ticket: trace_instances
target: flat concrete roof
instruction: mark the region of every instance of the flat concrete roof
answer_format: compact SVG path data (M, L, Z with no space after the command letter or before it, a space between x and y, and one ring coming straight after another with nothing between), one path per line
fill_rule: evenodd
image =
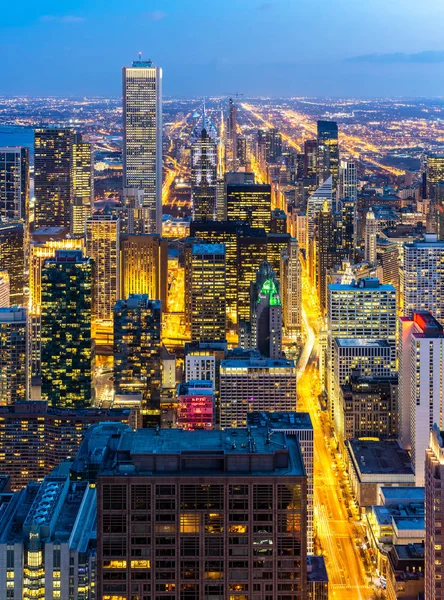
M396 441L353 439L347 442L355 463L362 474L375 474L388 475L392 474L407 475L413 475L414 473L410 458L408 452L402 449Z

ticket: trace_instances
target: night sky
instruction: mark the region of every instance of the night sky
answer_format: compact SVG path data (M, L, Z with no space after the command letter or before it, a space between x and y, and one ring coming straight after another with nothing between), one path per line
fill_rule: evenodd
M120 92L120 68L135 59L138 51L164 68L164 93L177 96L243 93L252 95L395 96L444 96L444 0L234 0L62 0L56 1L6 0L2 4L0 23L0 94L70 94L74 95L93 94L118 96Z

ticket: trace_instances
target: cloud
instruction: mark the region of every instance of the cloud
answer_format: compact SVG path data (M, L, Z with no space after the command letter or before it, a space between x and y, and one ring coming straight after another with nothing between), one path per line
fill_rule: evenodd
M159 10L155 10L145 13L144 12L144 16L152 21L160 21L167 17L167 13L163 11Z
M345 59L345 62L368 63L388 64L395 63L424 63L431 64L444 62L444 51L423 51L416 53L406 53L402 52L392 53L376 53L357 56Z
M40 19L41 22L45 22L66 23L80 23L85 21L85 18L79 16L69 15L60 16L50 15L43 15Z

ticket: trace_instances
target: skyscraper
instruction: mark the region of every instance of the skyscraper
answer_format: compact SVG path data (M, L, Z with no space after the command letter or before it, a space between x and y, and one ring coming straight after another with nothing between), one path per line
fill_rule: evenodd
M403 315L411 317L415 311L428 310L439 322L444 322L444 241L438 241L436 234L425 234L423 240L416 241L404 244L404 251L402 275L403 280L404 300Z
M356 200L349 197L344 197L339 203L339 215L340 221L338 226L340 230L340 247L338 250L344 259L346 259L353 263L357 247L357 204Z
M444 382L443 367L444 345L444 334L442 325L427 311L414 311L412 317L400 317L399 379L398 412L400 442L403 448L411 450L412 460L415 472L415 485L424 486L424 458L433 426L435 422L441 430L444 426L443 414L444 396Z
M29 201L29 152L28 148L20 147L0 147L0 221L19 220L28 221Z
M267 184L227 184L227 220L230 221L234 220L243 221L251 227L258 228L263 228L268 232L270 231L271 219L271 186Z
M145 233L161 233L162 201L162 68L154 67L151 61L144 61L140 60L133 62L132 67L123 67L123 174L124 188L136 188L144 190L144 206L146 210L145 224L146 228Z
M279 432L270 433L265 427L230 431L178 431L173 429L122 431L102 453L108 459L99 472L97 483L97 598L118 594L123 598L134 596L156 598L164 589L169 600L191 600L245 598L304 600L306 596L307 508L307 477L299 444L295 437ZM132 523L134 535L126 534L126 523ZM254 585L255 595L244 593Z
M372 265L376 263L377 253L377 237L378 225L376 220L375 215L371 207L370 207L366 215L365 228L365 261Z
M34 152L34 164L35 172L34 176L35 188L35 227L50 226L57 226L70 227L71 209L71 153L73 137L73 130L65 128L35 129Z
M444 542L444 533L442 527L442 499L444 495L444 432L441 427L434 425L431 431L429 444L426 453L425 478L425 530L427 534L425 540L425 600L444 600L444 589L441 584L444 576L444 565L442 559L442 549Z
M217 179L218 151L216 139L214 138L215 130L206 115L204 110L203 114L196 127L191 147L191 175L193 219L197 221L211 221L216 219L217 208L216 204L217 190Z
M282 355L282 305L279 292L280 286L275 273L268 262L264 261L261 265L256 275L256 281L251 284L251 319L252 345L260 352L263 357L280 359Z
M83 141L81 134L73 136L71 151L71 201L70 232L73 237L84 237L86 230L86 221L91 215L92 208L94 201L94 169L93 148L91 144Z
M120 284L121 288L120 297L124 299L128 298L130 294L146 294L151 299L161 300L163 306L166 306L167 299L168 271L168 242L156 234L128 235L120 236Z
M339 390L335 389L334 380L335 366L333 360L334 338L350 338L364 340L384 340L390 345L391 353L391 365L394 373L396 369L396 339L397 325L396 321L397 309L396 289L391 285L381 285L378 279L370 278L361 278L357 283L353 280L351 284L329 284L328 289L328 301L327 310L329 338L327 346L327 360L329 377L327 381L331 414L333 414L336 397Z
M142 414L144 427L153 427L160 424L160 394L162 378L161 343L161 303L157 300L150 300L147 295L139 294L131 294L127 300L119 300L114 306L114 373L115 391L119 394L127 394L142 393Z
M317 272L317 289L321 307L324 313L327 305L327 276L329 271L337 264L341 262L340 248L338 248L336 221L330 209L327 201L324 201L324 205L317 218L316 236L317 250L316 254Z
M4 223L0 223L0 270L8 272L10 283L10 300L11 304L22 305L24 300L23 294L25 263L25 240L24 221L12 221Z
M428 154L425 159L426 171L426 197L428 198L435 199L436 195L436 185L440 183L444 182L444 154Z
M192 341L221 341L226 339L226 259L225 246L221 244L192 244L186 266L186 281L190 281L190 312L188 316Z
M237 107L233 99L229 98L229 105L226 132L226 156L227 170L231 170L235 171L237 167Z
M81 408L91 405L92 342L91 333L91 320L93 273L93 264L90 258L84 258L81 250L57 250L54 259L47 259L42 268L41 352L42 399L47 400L50 405L71 408Z
M308 199L306 212L307 216L307 228L306 226L307 239L305 240L307 256L308 256L310 244L314 237L316 222L319 213L324 206L325 201L330 211L332 208L332 177L329 177L325 182L321 184L313 194Z
M286 250L282 252L281 263L281 293L283 312L283 319L286 336L295 340L301 329L301 296L302 292L301 285L301 267L299 255L299 245L296 239L292 238L289 242Z
M304 143L304 178L311 178L316 177L317 173L317 140L306 140Z
M20 401L26 400L28 392L28 368L29 364L28 347L28 335L27 312L25 308L20 308L16 307L0 308L0 405L10 405Z
M0 271L0 308L8 308L10 305L10 280L9 275L7 271Z
M93 319L93 333L96 334L97 330L103 326L105 330L112 327L114 304L119 297L120 287L120 221L111 215L94 215L87 220L86 233L86 254L94 260L94 277L92 313Z
M338 134L338 127L336 122L330 121L318 121L317 126L317 142L318 146L317 159L317 177L318 185L322 184L330 177L332 177L332 184L333 190L335 193L337 185L339 170L339 157Z
M337 197L338 201L348 198L352 200L356 203L357 201L357 170L355 162L341 159L339 165L339 169L338 190Z

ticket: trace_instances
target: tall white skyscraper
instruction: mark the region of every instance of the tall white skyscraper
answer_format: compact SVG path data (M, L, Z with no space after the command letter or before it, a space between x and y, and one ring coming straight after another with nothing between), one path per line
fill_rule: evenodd
M411 317L400 317L400 334L398 408L399 439L403 448L411 450L412 460L415 472L415 485L424 486L425 453L429 443L430 433L435 423L443 430L444 362L444 335L442 325L427 311L415 311Z
M402 272L404 296L404 315L411 317L414 311L429 310L438 321L444 321L444 241L438 241L437 235L426 233L421 241L404 244L404 255Z
M338 199L339 203L343 198L348 198L352 200L356 203L357 201L357 174L356 163L342 159L340 160L339 171L338 194Z
M365 228L365 261L371 264L376 264L377 254L376 250L377 248L377 237L378 225L372 208L370 208L367 213L366 217Z
M133 61L132 67L123 67L123 144L124 188L136 188L144 190L145 223L145 233L161 233L162 201L162 69L153 66L151 61Z

